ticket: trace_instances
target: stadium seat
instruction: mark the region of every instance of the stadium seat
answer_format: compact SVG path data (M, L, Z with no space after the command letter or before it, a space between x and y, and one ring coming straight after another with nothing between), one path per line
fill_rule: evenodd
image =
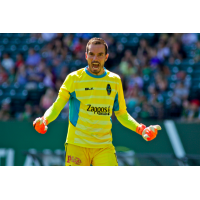
M193 59L186 59L182 60L183 61L179 64L181 65L184 66L182 65L191 66L195 64L193 63L195 63Z
M17 45L21 43L21 40L18 38L11 38L9 42L11 44Z
M6 52L10 53L11 52L15 52L17 49L16 45L12 44L8 44L10 45L6 45L5 50Z
M200 82L200 72L199 71L197 72L192 73L192 80L196 81L199 80Z
M27 45L21 45L21 43L18 47L18 51L23 52L27 52L29 48L28 47Z
M5 45L9 43L9 39L7 38L0 38L0 44L4 44Z
M171 71L174 75L175 74L179 72L179 67L178 66L174 66Z
M5 46L1 44L0 45L0 51L3 52L5 48Z

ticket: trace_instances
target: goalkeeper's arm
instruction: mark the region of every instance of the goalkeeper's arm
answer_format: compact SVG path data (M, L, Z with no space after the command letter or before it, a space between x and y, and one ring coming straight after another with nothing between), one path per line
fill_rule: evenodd
M115 99L113 109L118 120L122 125L136 132L141 135L147 141L149 141L155 138L157 134L157 130L161 130L161 127L158 125L146 127L145 125L141 124L140 124L129 115L126 109L126 105L123 92L122 84L120 78L119 79L119 84L117 96L116 96L117 98Z
M45 113L43 117L35 119L35 122L34 120L33 125L36 131L42 134L46 133L47 129L47 125L56 119L68 101L70 96L69 92L64 90L62 87L59 92L59 94L56 100L53 104Z
M147 127L145 125L141 124L140 124L135 120L131 117L127 111L124 111L123 114L118 111L114 113L115 114L119 122L124 126L136 132L142 136L146 141L150 141L154 139L157 135L157 131L162 129L161 128L159 125L155 125Z

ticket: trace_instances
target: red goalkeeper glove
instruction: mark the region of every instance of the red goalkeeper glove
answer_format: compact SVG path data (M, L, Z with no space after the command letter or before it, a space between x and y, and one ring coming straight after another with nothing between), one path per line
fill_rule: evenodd
M47 132L48 126L47 128L48 123L47 118L46 120L43 116L42 118L36 118L34 122L33 121L33 125L35 129L38 133L45 134Z
M144 126L146 125L141 124L137 127L136 132L141 135L142 135L142 136L146 141L150 141L154 139L157 135L157 131L162 129L161 128L159 125L152 125L154 126L150 125L149 127Z

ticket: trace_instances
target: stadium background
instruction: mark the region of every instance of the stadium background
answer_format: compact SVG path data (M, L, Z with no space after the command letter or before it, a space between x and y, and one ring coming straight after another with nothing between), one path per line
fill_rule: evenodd
M182 34L124 33L94 33L56 34L52 33L38 34L8 34L2 33L0 37L0 123L1 130L0 135L0 165L63 165L64 157L64 143L67 131L68 109L68 103L56 120L49 127L47 134L41 135L35 132L32 126L32 121L37 117L42 116L45 111L55 100L59 89L66 76L71 72L87 65L85 58L85 47L90 37L101 37L108 43L110 56L105 65L107 69L119 74L122 80L128 112L138 121L147 125L154 124L160 124L163 129L154 141L147 143L138 135L121 126L113 115L113 143L116 148L120 165L199 165L200 151L198 143L200 139L200 62L200 34L193 33L189 34Z

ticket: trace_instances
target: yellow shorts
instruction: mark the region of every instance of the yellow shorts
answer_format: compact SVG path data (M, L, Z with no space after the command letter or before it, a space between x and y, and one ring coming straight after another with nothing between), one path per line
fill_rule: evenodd
M65 160L65 165L68 166L91 166L89 165L96 166L118 166L117 158L116 156L116 152L114 146L112 145L105 148L87 148L78 146L71 144L65 144L65 149L66 153Z

